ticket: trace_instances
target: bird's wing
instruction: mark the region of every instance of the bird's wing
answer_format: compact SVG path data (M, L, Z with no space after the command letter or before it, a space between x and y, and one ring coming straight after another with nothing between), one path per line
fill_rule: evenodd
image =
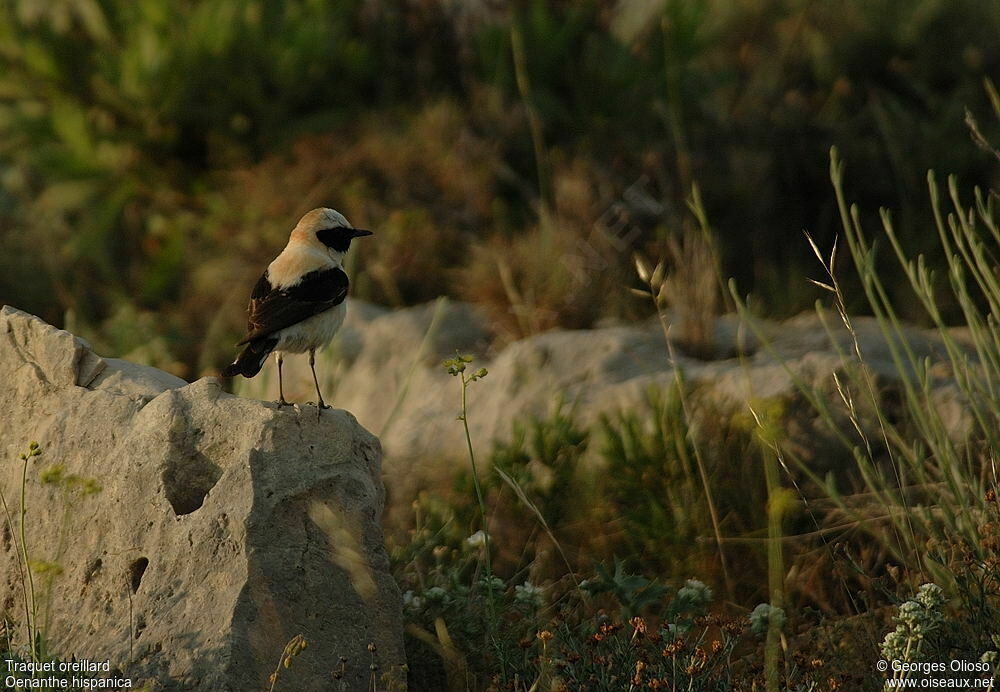
M247 343L291 326L342 303L348 294L349 282L347 276L339 267L308 272L294 285L278 289L271 286L266 273L258 281L253 291L249 305L248 332L240 344Z

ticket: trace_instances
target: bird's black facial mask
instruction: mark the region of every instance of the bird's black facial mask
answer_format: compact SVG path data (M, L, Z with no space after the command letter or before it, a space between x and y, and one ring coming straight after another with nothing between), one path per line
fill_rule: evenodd
M372 232L368 230L339 227L323 229L317 231L316 236L323 244L332 249L345 254L348 250L352 239L358 237L372 235Z

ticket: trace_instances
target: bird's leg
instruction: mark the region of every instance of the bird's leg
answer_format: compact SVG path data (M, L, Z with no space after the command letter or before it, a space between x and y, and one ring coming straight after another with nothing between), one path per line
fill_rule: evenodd
M318 397L318 410L330 408L324 401L323 399L315 369L315 349L310 349L310 356L309 361Z
M279 407L291 405L285 400L283 393L282 368L283 362L283 358L280 352L276 354L279 382L279 400L276 402Z

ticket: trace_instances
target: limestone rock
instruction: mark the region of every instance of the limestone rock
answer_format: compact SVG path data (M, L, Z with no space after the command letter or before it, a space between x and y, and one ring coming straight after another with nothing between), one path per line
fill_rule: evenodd
M301 632L309 645L280 675L281 690L368 689L373 655L382 674L403 676L401 601L389 572L381 528L384 492L380 479L380 442L343 410L290 409L227 395L212 377L189 384L154 369L96 356L83 341L8 306L0 312L0 416L4 422L0 486L17 523L21 465L16 459L32 439L39 441L43 454L28 461L26 540L30 561L56 563L63 571L34 574L39 621L54 653L95 661L110 660L113 669L152 690L201 690L212 692L264 690L287 641ZM3 606L11 614L23 614L16 536L4 531L0 554ZM91 479L102 488L96 494L83 494L79 479ZM342 668L342 687L335 687L333 672Z
M672 360L658 319L627 325L606 325L588 330L555 330L516 341L497 351L490 350L488 320L472 305L444 301L386 313L360 301L351 301L345 326L338 338L350 347L336 345L322 355L318 369L333 402L355 412L361 422L378 434L386 449L387 482L404 497L417 476L442 465L440 459L464 463L465 443L462 427L455 419L460 407L460 386L440 365L457 351L475 354L475 368L487 366L490 375L469 388L469 421L475 444L488 451L493 440L508 439L515 419L548 414L556 400L565 400L584 427L603 414L621 410L641 410L650 387L666 388L675 380L674 364L683 369L685 381L722 410L746 412L749 401L779 398L792 416L786 428L807 459L819 451L831 465L847 460L796 388L799 381L826 394L834 409L841 404L831 376L853 365L854 337L875 377L889 391L898 385L899 372L876 320L855 317L853 337L834 314L825 321L810 313L780 323L766 322L757 325L764 338L731 315L716 320L714 352L734 356L707 361L686 356L675 342ZM917 358L939 363L947 354L937 332L905 327L902 334ZM285 360L285 391L302 401L313 397L313 385L305 356ZM958 439L968 427L967 414L956 397L943 394L932 399ZM260 377L236 384L240 394L269 400L278 394L273 365L268 364Z

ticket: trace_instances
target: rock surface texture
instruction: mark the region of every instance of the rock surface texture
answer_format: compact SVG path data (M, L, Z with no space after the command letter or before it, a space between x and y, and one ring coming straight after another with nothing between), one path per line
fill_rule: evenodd
M3 422L0 486L17 527L21 501L21 465L17 457L35 439L43 453L28 460L25 532L29 561L59 564L61 575L52 569L34 573L38 621L53 651L103 663L150 690L264 691L288 640L303 633L309 646L280 672L279 690L368 690L372 676L403 675L401 599L389 572L380 523L384 500L379 441L344 410L325 410L318 421L315 407L284 408L227 395L211 377L189 384L160 371L95 355L82 340L8 306L0 312L0 418ZM24 612L17 534L4 530L0 547L0 593L4 610L22 621ZM82 493L81 479L91 479L102 488L95 494Z
M474 442L480 450L489 450L492 440L509 440L513 422L520 418L548 416L555 401L564 400L584 428L602 415L622 411L643 411L650 388L668 389L675 380L675 363L703 406L746 413L749 401L779 400L790 414L788 433L806 458L823 449L821 462L833 468L850 461L797 390L796 380L825 392L833 410L841 405L832 377L852 361L853 339L834 314L825 326L815 314L806 314L781 323L763 322L757 325L767 346L761 346L755 332L730 315L715 321L715 350L730 356L708 361L687 356L676 343L672 361L659 320L584 330L553 330L491 350L489 322L473 305L443 301L390 312L359 301L351 301L346 322L332 348L323 352L320 372L331 377L324 387L332 403L349 409L381 439L386 451L386 476L392 492L408 497L421 475L467 463L462 425L455 420L460 408L460 384L441 367L442 360L454 356L456 351L475 354L474 370L485 365L490 375L469 387L469 421ZM853 320L859 345L881 389L891 397L900 380L883 334L872 317ZM960 437L970 418L945 370L934 382L934 401L952 434ZM907 327L904 334L916 357L943 364L947 352L936 332ZM295 401L309 398L313 385L306 357L285 360L285 391ZM274 367L269 364L258 378L237 383L242 395L264 399L277 397ZM961 332L951 335L962 343Z

